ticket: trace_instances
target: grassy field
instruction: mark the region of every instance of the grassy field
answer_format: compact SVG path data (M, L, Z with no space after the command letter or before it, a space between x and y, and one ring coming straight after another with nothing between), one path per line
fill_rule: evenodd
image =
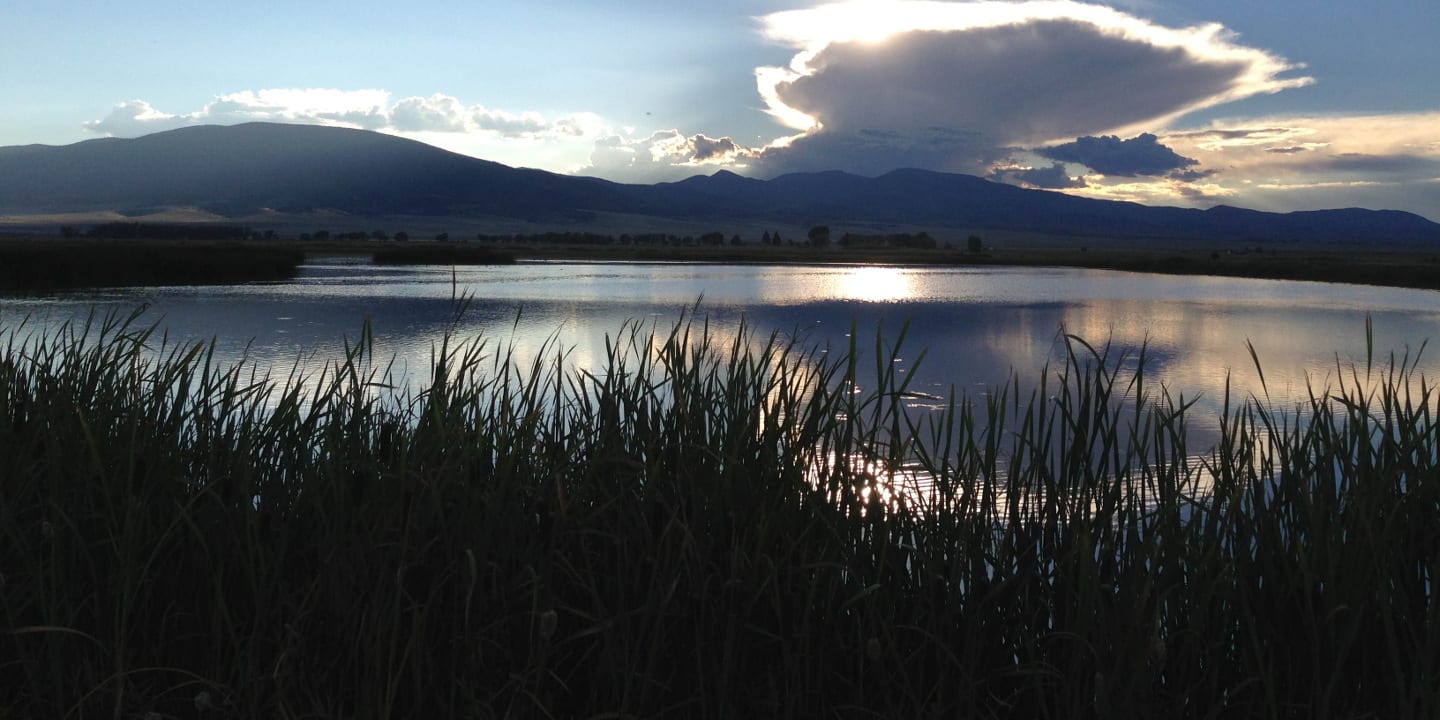
M1434 718L1440 710L1440 449L1436 397L1403 359L1359 369L1294 414L1239 396L1225 406L1217 448L1187 445L1188 404L1145 382L1144 367L1070 338L1071 357L1030 394L953 399L948 412L907 414L905 377L888 361L901 347L823 353L746 333L723 343L692 319L668 328L618 327L602 370L576 373L557 359L518 367L503 344L455 338L436 349L432 384L414 395L398 394L363 336L346 358L309 377L258 377L244 367L217 367L205 346L165 346L139 319L111 318L20 340L12 326L0 334L0 717L428 718L432 717L1099 718Z

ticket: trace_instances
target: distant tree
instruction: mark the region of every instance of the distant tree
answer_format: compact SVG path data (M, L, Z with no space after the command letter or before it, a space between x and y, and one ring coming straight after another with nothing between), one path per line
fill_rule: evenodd
M776 246L780 246L784 243L778 231L771 235L772 244Z
M388 240L389 238L388 234L382 230L376 230L371 233L371 238L375 240L380 241Z
M448 242L450 238L448 232L442 232L434 236L434 239L438 242Z
M70 238L76 237L81 234L80 230L76 226L68 225L62 225L60 228L60 232L63 237Z
M317 241L326 241L330 239L330 235L329 231L325 230L321 230L316 232L312 236L312 238Z
M699 237L699 243L703 245L716 246L723 245L725 238L722 232L709 232Z
M739 246L743 244L741 237L737 234L732 236L730 243L733 246Z
M410 238L407 232L403 231L399 231L394 234L393 239L399 242L408 242Z
M768 245L772 244L772 240L771 235L769 231L765 231L762 236L761 243L764 245Z
M970 235L967 239L967 251L971 254L978 254L982 251L983 247L982 239L976 235Z
M830 229L826 226L813 226L807 234L809 245L813 247L824 247L829 245L830 241Z
M279 239L276 231L272 229L263 231L262 238L267 241Z
M299 236L299 240L307 242L311 240L312 236L308 233L303 233Z

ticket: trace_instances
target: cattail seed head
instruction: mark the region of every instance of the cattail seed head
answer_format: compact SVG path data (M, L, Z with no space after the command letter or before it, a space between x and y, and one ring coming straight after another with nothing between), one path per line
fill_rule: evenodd
M872 661L880 661L882 653L882 647L878 638L872 636L867 640L866 647L866 656Z
M558 616L555 610L551 609L540 613L538 631L541 639L547 641L552 637L556 631L558 624Z

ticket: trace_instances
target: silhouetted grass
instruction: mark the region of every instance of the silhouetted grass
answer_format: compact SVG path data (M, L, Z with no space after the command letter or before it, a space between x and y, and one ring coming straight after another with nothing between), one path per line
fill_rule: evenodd
M397 245L377 250L373 253L373 262L382 265L416 265L420 264L475 265L513 264L515 260L514 256L504 251L484 246L443 243L429 244Z
M1227 404L1216 449L1186 445L1187 403L1144 384L1144 372L1072 338L1070 361L1023 398L1011 388L980 401L956 397L946 412L913 415L889 346L824 353L746 332L725 339L690 321L658 334L633 325L612 338L607 359L593 372L569 370L557 348L523 367L503 345L448 341L436 350L432 383L421 393L398 392L362 342L322 372L271 378L215 364L208 346L168 346L134 318L114 318L0 343L0 611L0 717L52 717L815 717L1434 717L1440 710L1440 608L1432 584L1440 567L1440 456L1434 395L1404 359L1314 392L1307 413L1277 413L1253 398Z
M254 244L115 242L31 242L20 244L0 245L0 291L31 291L91 287L230 284L239 282L286 279L295 277L304 259L303 251L279 246Z

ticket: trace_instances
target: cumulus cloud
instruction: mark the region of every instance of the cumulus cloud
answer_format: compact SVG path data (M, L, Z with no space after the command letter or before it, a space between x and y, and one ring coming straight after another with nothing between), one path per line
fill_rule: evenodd
M1124 141L1116 135L1079 137L1073 142L1033 149L1038 155L1052 160L1082 164L1104 175L1126 177L1163 175L1195 166L1198 161L1180 155L1158 141L1157 135L1146 133Z
M389 114L389 127L401 132L464 132L466 125L466 109L456 98L440 95L435 95L429 98L412 97L401 100L392 107Z
M143 100L134 100L119 103L102 119L83 123L86 129L103 135L122 137L133 137L149 133L179 128L194 123L193 119L189 117L160 112Z
M690 145L694 148L692 158L697 162L714 161L722 161L733 157L742 150L730 137L716 139L701 135L695 135L690 140Z
M1087 187L1087 183L1084 176L1072 177L1064 163L1057 162L1048 167L1041 168L1019 167L995 168L988 177L995 181L1046 189L1066 189Z
M509 139L538 140L595 136L608 132L592 114L582 113L551 120L536 112L515 113L465 103L452 96L437 93L428 97L408 97L392 102L388 92L380 90L272 89L239 92L218 96L197 111L178 114L161 112L142 99L117 104L105 118L85 123L86 129L102 135L129 137L191 125L226 124L260 121L339 126L406 134L440 133L483 135Z
M117 104L105 118L83 124L86 129L102 135L129 137L196 124L231 124L255 121L266 121L345 126L379 130L386 125L385 92L372 90L345 91L330 89L272 89L257 91L247 91L218 96L200 110L178 114L159 111L144 100L134 100Z
M739 145L730 137L712 138L703 134L685 135L673 128L637 138L615 134L597 140L591 155L590 164L578 170L579 174L596 175L624 182L647 182L679 180L713 168L728 166L745 170L745 164L756 156L756 151Z

